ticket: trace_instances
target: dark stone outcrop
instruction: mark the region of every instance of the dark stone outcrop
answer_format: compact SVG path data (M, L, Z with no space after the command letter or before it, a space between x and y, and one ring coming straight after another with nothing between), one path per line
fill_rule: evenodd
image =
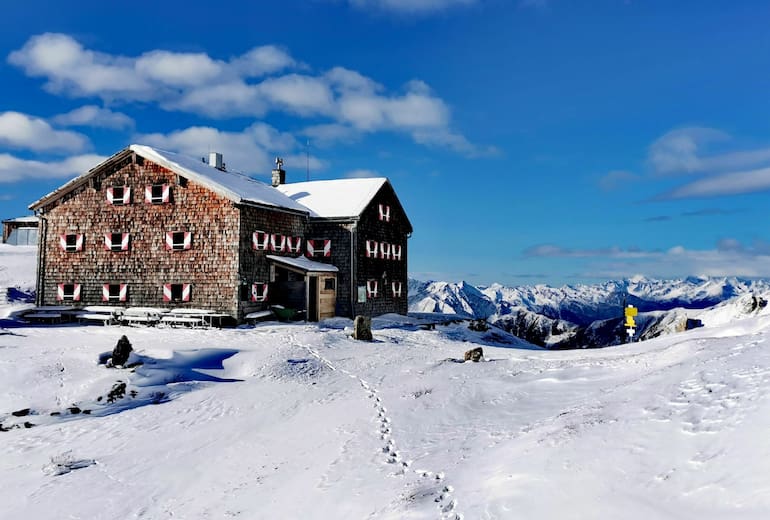
M464 356L464 360L467 361L469 360L475 362L479 362L483 357L483 351L482 347L478 347L471 350L466 351Z
M133 349L131 344L127 337L128 336L123 335L118 341L113 351L112 356L112 366L123 366L128 361L129 356Z

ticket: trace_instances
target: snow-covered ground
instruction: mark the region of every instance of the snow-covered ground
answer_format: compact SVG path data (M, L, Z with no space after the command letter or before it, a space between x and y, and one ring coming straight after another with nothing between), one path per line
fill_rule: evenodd
M16 326L8 321L0 332L0 423L5 431L0 432L0 518L51 519L207 519L442 519L588 519L765 519L770 512L770 316L760 315L624 346L594 350L540 351L501 332L477 333L460 323L424 330L394 316L377 319L374 343L352 341L349 320L337 319L318 324L264 324L254 328L210 330L84 326ZM98 362L101 354L110 350L124 333L136 349L131 361L143 363L134 369L108 368ZM485 361L461 363L464 351L481 344Z

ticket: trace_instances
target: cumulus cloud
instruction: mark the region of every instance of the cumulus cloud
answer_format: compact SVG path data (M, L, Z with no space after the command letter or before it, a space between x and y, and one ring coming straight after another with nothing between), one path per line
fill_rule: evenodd
M307 159L300 151L301 146L292 135L278 131L273 127L264 123L256 123L239 132L222 131L212 127L198 126L172 132L167 134L155 133L135 136L137 141L163 149L197 157L205 157L209 151L222 153L228 169L254 175L268 175L273 166L275 155L281 155L287 168L291 167L305 171ZM324 169L327 165L317 157L310 157L310 168L314 171Z
M350 178L366 178L383 177L377 171L366 169L357 169L347 172L343 177Z
M120 130L118 129L130 128L134 126L134 120L127 115L122 113L113 111L93 105L86 105L66 113L55 116L50 120L60 126L84 126L106 128Z
M741 172L734 172L706 177L681 186L659 196L660 199L703 198L750 193L770 190L770 168L759 169Z
M0 113L0 144L11 148L31 150L36 152L47 151L67 151L71 152L80 151L89 146L89 141L84 135L70 131L53 129L49 123L42 119L18 112L10 111Z
M50 179L75 177L89 170L107 158L99 155L89 154L73 156L63 160L46 162L42 161L21 159L12 155L3 153L0 157L0 183L8 183L32 179Z
M358 8L368 10L377 10L403 14L424 14L433 13L460 6L468 6L477 3L477 0L349 0L350 4Z
M244 54L226 60L216 59L204 53L185 53L156 49L134 57L114 55L88 49L66 34L48 33L31 37L22 47L9 55L8 61L30 76L45 78L45 88L51 92L74 97L97 97L107 102L143 102L156 103L165 110L182 111L215 118L240 117L262 117L271 112L283 112L302 118L312 118L314 125L326 125L327 137L332 124L361 134L384 131L405 133L421 144L444 147L469 156L488 155L497 151L493 148L474 145L452 127L451 112L447 104L433 92L427 84L418 79L408 81L400 92L388 92L381 84L356 71L338 66L317 75L295 71L308 68L276 46L255 47ZM466 3L472 0L413 0L405 1L388 0L413 9L420 9ZM100 112L101 120L108 121L107 114ZM112 124L119 124L113 116Z

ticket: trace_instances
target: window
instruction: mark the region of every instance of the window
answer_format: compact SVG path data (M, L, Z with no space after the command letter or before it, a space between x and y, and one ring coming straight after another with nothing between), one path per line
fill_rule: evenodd
M366 258L376 258L378 255L378 242L373 240L366 240Z
M391 252L393 260L397 260L399 261L401 260L402 252L402 246L400 245L395 245L395 244L391 246Z
M393 296L397 298L402 296L402 286L403 288L402 282L398 281L393 281L391 285Z
M379 219L380 221L389 222L390 220L390 207L389 205L379 204Z
M77 252L83 250L83 234L60 234L60 243L61 249L67 252Z
M284 252L286 247L286 236L279 234L270 234L270 247L271 251L278 252Z
M58 284L57 291L57 301L80 301L81 297L81 284Z
M301 237L286 237L286 243L288 252L293 253L301 253L301 244L302 242Z
M329 291L334 291L335 289L335 278L331 277L327 277L325 278L324 279L324 289L322 290Z
M170 184L155 184L145 186L145 203L162 204L170 202Z
M270 235L263 231L254 231L252 239L253 250L267 250L269 246L270 240Z
M109 233L105 235L105 249L112 251L127 251L129 248L129 233Z
M389 260L391 256L391 245L384 242L380 244L380 257L383 259Z
M163 302L189 302L191 299L191 284L164 284L163 289Z
M103 284L102 300L105 302L116 301L123 302L127 301L127 284Z
M267 301L268 289L268 283L259 282L252 284L250 301L255 302L263 302Z
M376 298L379 296L378 289L378 280L374 279L371 279L366 281L366 290L368 298Z
M114 186L107 189L106 193L108 202L113 205L122 205L129 204L131 199L131 188L128 186Z
M168 232L165 239L166 249L175 251L191 249L191 232Z
M315 239L313 240L307 240L306 243L307 243L306 254L309 257L331 257L331 240L327 239Z

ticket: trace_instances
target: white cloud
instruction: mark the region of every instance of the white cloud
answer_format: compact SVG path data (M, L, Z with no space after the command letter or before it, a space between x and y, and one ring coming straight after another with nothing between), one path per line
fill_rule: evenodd
M134 126L134 120L127 115L122 113L113 111L93 105L86 105L66 113L55 116L50 121L62 126L85 126L116 129L130 128Z
M174 87L186 87L204 84L222 75L225 65L221 62L211 59L208 55L201 53L176 53L167 51L155 50L144 54L137 59L134 66L138 75L148 80Z
M306 157L300 152L301 147L292 135L283 133L264 123L256 123L239 132L228 132L209 127L192 127L167 134L156 133L136 136L136 140L159 148L181 153L195 157L204 157L210 152L221 152L228 169L254 175L266 176L270 174L275 156L279 155L284 158L286 166L301 170L303 177L306 166ZM310 157L310 168L315 171L325 168L327 164L315 157Z
M257 47L228 60L215 59L204 53L186 53L155 49L135 57L112 55L87 49L69 35L48 33L31 37L22 48L9 54L8 61L24 70L28 76L45 78L45 88L52 92L75 97L98 97L107 102L154 102L166 110L183 111L215 118L238 117L262 117L273 110L312 120L314 125L339 125L361 133L386 131L406 133L419 143L445 147L470 156L486 155L495 150L474 145L464 136L452 128L450 110L446 103L434 94L426 83L418 79L407 82L402 93L388 93L382 85L361 73L338 66L318 75L293 73L275 74L289 68L301 69L306 67L292 58L286 51L274 46ZM396 3L410 9L422 9L468 3L472 0L438 1L411 0Z
M369 10L374 9L378 10L404 14L424 14L436 12L460 6L468 6L477 3L477 0L349 0L352 5L358 8Z
M309 138L310 144L312 146L326 147L339 142L350 143L355 141L360 137L360 133L350 126L334 123L329 123L310 126L301 131L301 134Z
M8 183L32 179L45 179L75 177L87 171L106 159L107 157L91 154L73 156L63 160L47 162L21 159L9 154L0 154L0 183Z
M75 132L55 129L47 122L42 119L17 112L9 111L0 114L0 144L12 148L39 151L80 151L89 146L89 140L83 135Z
M660 196L659 199L676 199L689 198L712 197L750 193L770 190L770 168L761 168L761 169L739 172L733 172L702 178L674 189L667 193Z

